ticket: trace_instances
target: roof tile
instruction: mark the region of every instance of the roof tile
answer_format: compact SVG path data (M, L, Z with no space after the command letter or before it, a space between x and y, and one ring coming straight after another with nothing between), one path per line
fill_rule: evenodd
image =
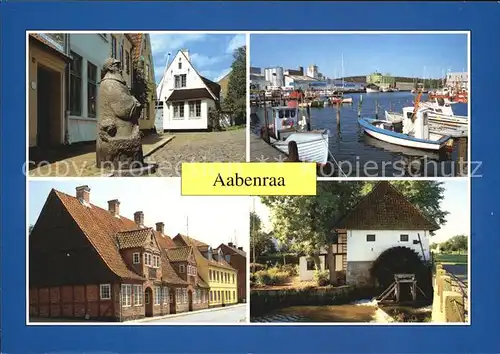
M356 206L349 211L336 225L337 228L364 230L427 230L434 231L439 229L438 225L427 217L400 192L388 182L384 181L376 185L371 192L361 199Z

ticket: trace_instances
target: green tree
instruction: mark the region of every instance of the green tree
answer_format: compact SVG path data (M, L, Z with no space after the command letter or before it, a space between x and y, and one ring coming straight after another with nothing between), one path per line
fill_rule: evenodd
M316 196L270 196L261 198L262 202L271 209L275 237L281 243L289 243L295 252L315 256L321 248L328 247L327 259L330 271L330 282L334 283L336 279L333 263L333 245L335 234L333 228L335 223L350 209L358 202L361 197L371 191L375 183L369 182L352 182L318 182ZM423 212L441 224L445 223L447 212L440 210L440 201L443 197L443 189L439 182L422 181L418 183L403 181L394 181L395 186L413 203L417 205Z
M243 124L246 120L246 91L247 87L246 83L247 79L246 66L246 46L243 46L236 49L233 54L234 60L232 64L228 82L228 91L224 101L224 110L231 112L232 124Z
M444 253L449 253L453 252L466 253L468 250L468 237L465 235L457 235L440 244L440 250Z

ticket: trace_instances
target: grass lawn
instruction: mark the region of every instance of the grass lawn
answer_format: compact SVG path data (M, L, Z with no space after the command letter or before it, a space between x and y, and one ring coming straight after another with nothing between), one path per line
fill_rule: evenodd
M468 260L468 255L466 254L434 254L434 259L435 263L446 263L463 264L467 264Z

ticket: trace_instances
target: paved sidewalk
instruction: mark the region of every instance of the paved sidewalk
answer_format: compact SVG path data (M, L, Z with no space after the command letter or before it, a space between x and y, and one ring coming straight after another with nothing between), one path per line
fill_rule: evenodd
M95 142L92 142L60 147L41 151L37 151L29 155L30 163L30 167L36 166L36 168L30 169L29 175L33 177L70 177L101 176L101 170L96 167L95 154ZM143 143L143 150L145 157L152 154L175 138L175 135L163 134L152 134L144 137L142 141Z

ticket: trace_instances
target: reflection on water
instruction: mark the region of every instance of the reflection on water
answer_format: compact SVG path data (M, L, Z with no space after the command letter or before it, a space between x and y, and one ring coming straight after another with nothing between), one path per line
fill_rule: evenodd
M466 170L467 152L468 144L465 138L454 140L453 146L439 151L428 151L403 147L378 140L366 135L357 122L360 94L345 95L353 98L354 104L340 106L340 123L337 124L337 107L311 108L311 123L312 129L329 129L331 135L329 141L329 149L339 163L342 163L342 168L348 176L366 176L370 177L381 176L395 177L406 176L454 176L459 175L461 170ZM389 93L362 94L363 101L360 113L361 117L374 117L378 105L378 116L383 119L385 110L401 112L403 107L411 106L414 98L412 94L404 92ZM264 108L252 108L251 125L252 133L259 135L264 115ZM453 105L454 114L467 116L467 104L458 103ZM269 122L272 122L271 108L268 108Z

